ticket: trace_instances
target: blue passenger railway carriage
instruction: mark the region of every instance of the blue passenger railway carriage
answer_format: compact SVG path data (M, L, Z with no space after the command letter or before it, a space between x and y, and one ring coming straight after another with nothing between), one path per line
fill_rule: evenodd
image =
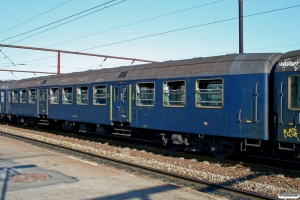
M275 70L274 93L274 109L276 113L275 119L277 127L276 128L276 135L277 145L279 149L287 151L292 151L295 157L299 157L300 153L300 133L299 135L300 127L300 62L300 50L286 53L279 60Z
M274 53L234 54L220 56L163 62L89 71L35 78L6 82L0 82L1 102L1 119L35 126L39 124L59 127L70 130L118 135L122 137L134 137L157 141L173 149L180 148L193 151L210 151L217 157L224 157L238 151L261 151L266 149L281 150L299 158L299 137L297 129L300 123L300 82L300 77L298 73L300 51L296 51L285 54Z

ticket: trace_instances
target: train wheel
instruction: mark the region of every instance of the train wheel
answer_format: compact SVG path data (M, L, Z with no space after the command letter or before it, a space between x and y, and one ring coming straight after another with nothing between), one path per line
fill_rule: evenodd
M223 159L227 157L229 154L230 156L230 152L226 150L224 150L222 145L217 145L215 144L211 146L211 153L212 153L214 157L221 159Z
M221 159L222 159L226 158L229 154L229 152L219 152L215 153L217 152L213 152L211 153L215 156L214 157Z
M172 151L179 151L180 150L180 146L178 145L173 144L172 142L168 142L167 145L168 149Z

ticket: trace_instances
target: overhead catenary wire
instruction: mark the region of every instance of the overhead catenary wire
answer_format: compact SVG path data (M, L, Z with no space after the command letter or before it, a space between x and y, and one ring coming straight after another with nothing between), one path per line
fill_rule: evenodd
M57 23L65 20L76 16L97 8L105 5L105 6L110 3L115 1L117 0L111 0L111 1L104 3L94 7L80 12L64 18L50 23L39 27L25 32L19 34L5 39L0 41L1 42L12 39L16 37L18 37L25 34L38 30ZM91 14L106 8L108 7L106 7L95 11L82 16L77 18L73 20L67 21L70 22L83 17ZM59 27L57 26L56 26L52 28ZM125 1L127 0L124 0L121 2ZM51 29L46 29L49 30ZM65 24L64 22L63 24Z
M24 40L34 36L50 30L58 27L68 23L76 20L89 15L100 11L116 5L122 3L126 1L127 0L123 0L121 1L116 3L108 6L104 6L106 7L100 9L87 14L76 18L63 23L47 29L43 31L37 33L24 38L19 40L12 43L10 44L14 44L16 43ZM112 0L114 1L116 0Z
M11 61L11 62L16 68L16 64L3 52L0 48L0 52L5 56L4 59L6 58Z
M203 4L196 6L184 9L169 13L153 17L135 22L127 24L113 28L98 32L83 36L79 37L69 40L58 43L51 45L45 47L49 47L57 45L62 44L73 41L78 40L84 38L86 39L86 50L87 48L87 37L88 37L103 33L118 29L134 25L152 20L168 16L183 12L198 8L206 6L213 4L218 3L225 0L220 0L214 2ZM29 52L30 51L28 51L17 54L10 56L14 56ZM21 41L20 39L19 41L15 41L17 42ZM24 40L26 39L28 38L24 38Z
M57 8L73 0L69 0L61 4L59 4L59 5L52 8L34 17L29 19L30 20L26 20L26 21L19 24L1 33L0 34L0 35L14 29L15 28L16 28L30 21L32 21L32 20L37 18Z
M200 27L214 24L221 23L234 20L239 19L239 17L232 17L234 18L230 18L216 21L212 22L205 23L192 26L186 27L181 28L163 32L153 34L139 37L129 39L111 43L106 44L92 47L90 48L84 49L87 50L108 46L112 45L137 40L147 38L160 35L171 33L185 30ZM300 7L300 5L294 5L296 6L292 6L278 9L261 12L247 15L244 15L243 18L245 18L260 15L279 11L293 8ZM83 50L78 50L81 51Z
M193 28L210 25L223 22L230 21L238 19L238 17L233 17L235 18L231 18L207 23L193 26L182 28L164 32L154 34L145 36L137 37L139 38L134 38L117 42L106 44L84 49L82 50L77 50L79 51L83 51L98 48L111 45L132 41L149 37L165 34L179 31ZM296 5L292 6L276 9L262 12L246 15L243 17L250 17L258 15L266 14L271 12L275 12L288 9L299 7L300 5ZM25 63L33 62L55 57L57 56L48 56L50 57L46 57L29 61L28 61Z

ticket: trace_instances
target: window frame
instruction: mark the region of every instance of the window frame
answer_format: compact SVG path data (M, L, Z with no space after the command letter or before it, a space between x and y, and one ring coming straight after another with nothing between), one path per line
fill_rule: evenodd
M67 87L63 87L62 90L62 96L61 94L62 98L62 104L67 105L72 105L73 103L73 88L72 86L65 86ZM65 100L65 95L66 97L65 93L65 89L71 89L72 90L71 94L69 91L69 93L67 93L72 95L67 95L71 97L71 100ZM69 103L65 103L69 101L70 101L72 102Z
M300 75L290 75L288 78L288 109L291 110L298 111L300 110L300 106L299 108L296 108L292 107L292 97L291 99L292 95L292 77L298 77L296 76L300 77Z
M0 103L5 103L5 99L4 96L5 98L5 94L4 90L1 90L0 93Z
M182 108L186 107L187 97L187 91L186 87L187 89L186 81L184 80L166 80L168 81L163 81L162 84L162 103L164 107L171 107ZM173 82L184 82L185 89L184 90L184 105L166 105L165 102L165 86L166 83L172 83ZM170 91L182 90L183 89L170 90L170 88L168 88L168 90L169 92L166 93L169 93L168 97L169 98L170 98L169 95L170 97ZM179 102L183 102L181 101L171 101L174 103ZM170 87L169 84L168 85L168 87ZM170 104L170 99L169 102Z
M49 101L50 99L49 103L51 104L55 104L53 105L59 104L59 96L60 92L59 91L59 87L52 87L50 88L49 89ZM54 93L55 90L57 90L57 93ZM56 96L56 100L55 98Z
M198 108L209 108L220 109L224 107L224 79L220 78L213 78L209 79L197 79L195 82L195 106ZM220 106L216 105L217 106L212 105L208 105L200 106L199 107L197 99L198 95L198 91L199 87L198 89L199 84L198 82L202 80L205 81L216 81L220 80L222 85L222 89L217 89L220 90L221 90L222 94L221 95L222 99L221 100L221 104ZM207 89L202 89L205 90Z
M114 86L113 89L113 98L114 102L117 102L115 103L119 102L119 98L120 100L119 95L120 95L119 92L119 87ZM117 89L117 93L116 91Z
M89 103L89 87L87 85L84 85L80 86L76 86L76 104L79 105L88 105ZM81 94L83 93L81 92L86 90L82 90L81 89L80 94L78 94L78 89L81 88L85 88L85 87L87 88L86 93L87 94ZM82 103L80 103L80 100L86 100L86 102ZM82 98L82 95L86 95L86 98ZM79 96L80 95L81 95L80 99Z
M10 90L12 91L11 94L12 103L18 103L18 90ZM15 96L16 94L16 98ZM15 93L15 91L16 91L16 92ZM15 102L15 100L16 100L16 101Z
M31 104L35 104L36 102L36 96L37 92L36 94L36 89L28 89L28 103ZM31 91L34 91L35 92L33 100L34 100L34 102L30 101L33 99L29 97L31 97L34 95L31 95Z
M26 103L27 103L27 98L26 100L27 96L27 90L25 89L21 89L19 90L20 96L19 102L23 104ZM24 92L25 90L25 94L24 96ZM25 96L25 98L21 98L24 97Z
M155 106L156 102L156 96L155 91L156 93L155 86L155 82L137 82L135 86L136 86L136 106L144 106L148 107L152 106L151 107ZM138 99L138 90L142 90L138 87L138 84L150 84L152 83L153 85L153 104L138 104L138 101L142 101L146 99ZM145 101L150 101L152 100L148 100L148 99ZM150 89L145 89L148 90Z
M103 84L99 85L93 85L93 105L98 106L103 106L107 104L107 85ZM95 87L102 87L100 86L104 86L105 92L104 97L106 98L102 98L100 97L96 98L95 95L104 95L102 94L95 94ZM96 99L105 99L105 104L101 103L97 104L95 102Z

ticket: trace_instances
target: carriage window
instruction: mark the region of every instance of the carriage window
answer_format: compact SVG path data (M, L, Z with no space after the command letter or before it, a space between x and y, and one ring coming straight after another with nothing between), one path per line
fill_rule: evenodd
M77 87L77 104L82 105L87 105L88 103L88 87L86 86L81 86Z
M20 103L26 103L26 90L20 90Z
M36 100L36 90L34 89L30 89L29 92L28 98L28 102L34 104Z
M155 101L155 96L154 83L137 83L136 88L136 105L141 106L153 106Z
M300 109L300 76L291 76L289 79L289 105L290 103L289 108L294 109Z
M1 96L0 94L1 98L1 103L4 103L4 93L5 92L1 91Z
M72 104L73 100L72 95L73 94L72 91L72 87L65 87L67 88L63 88L62 91L62 100L63 104Z
M18 103L18 91L17 90L13 90L12 93L12 103Z
M114 102L118 102L118 96L119 92L118 94L118 88L116 87L114 87Z
M122 94L123 92L123 102L127 102L128 98L128 94L127 90L128 92L127 87L124 87L123 90Z
M185 105L186 87L185 82L183 81L170 81L168 82L164 82L163 85L163 102L164 106L173 107L184 107Z
M50 88L50 104L58 104L59 102L59 92L58 88Z
M106 85L102 85L100 86L94 86L93 89L93 104L96 105L106 105Z
M209 80L197 80L196 83L196 106L199 107L219 107L223 106L223 83L222 79L211 79Z

